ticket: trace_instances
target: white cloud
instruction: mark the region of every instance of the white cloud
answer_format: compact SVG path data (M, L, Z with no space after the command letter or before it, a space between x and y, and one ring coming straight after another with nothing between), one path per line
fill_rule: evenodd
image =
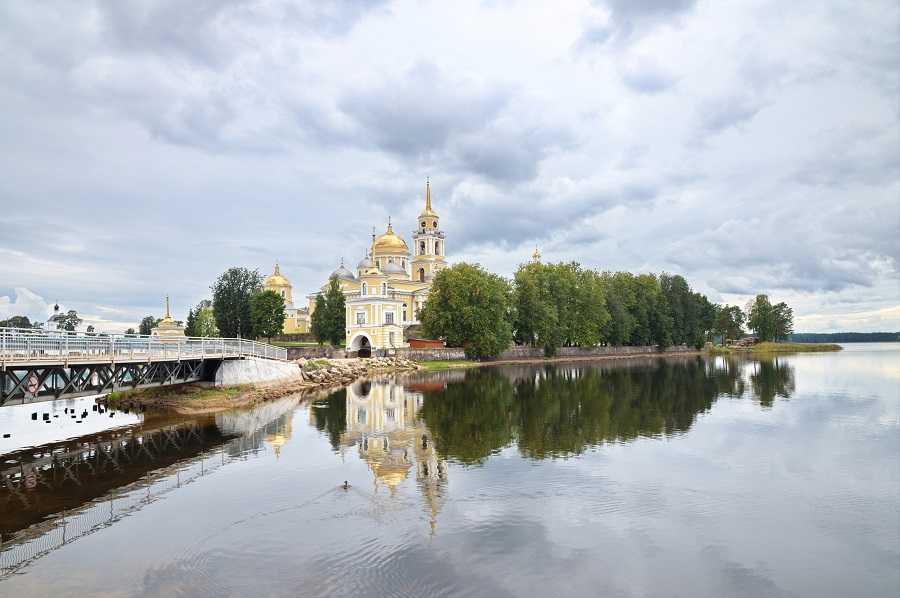
M120 326L159 311L163 295L171 294L179 314L204 297L217 274L233 264L269 270L278 258L300 295L318 287L342 256L352 263L362 256L371 229L392 215L399 231L418 212L425 175L432 178L435 206L444 218L450 259L478 259L506 275L540 243L547 259L574 260L603 269L663 269L683 273L695 286L726 300L759 291L790 298L804 327L844 326L841 314L874 312L897 305L900 214L900 117L897 85L900 6L887 0L869 3L761 2L735 4L678 0L458 3L412 0L346 3L325 9L315 2L196 2L186 11L179 3L159 0L122 11L108 3L0 5L0 74L5 82L0 96L0 294L24 287Z

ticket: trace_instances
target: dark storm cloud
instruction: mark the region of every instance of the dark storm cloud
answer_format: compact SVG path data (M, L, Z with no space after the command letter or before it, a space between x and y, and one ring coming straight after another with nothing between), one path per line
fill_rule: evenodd
M658 94L671 88L677 81L677 77L673 74L666 71L652 62L639 60L620 67L620 74L624 83L635 92L646 94Z
M340 108L360 126L363 138L380 148L408 158L419 158L442 152L453 137L481 129L499 114L509 100L511 91L487 85L479 81L455 78L432 64L420 63L396 78L383 80L373 87L363 87L349 91L339 103Z
M703 102L700 106L699 114L702 127L707 133L719 133L731 127L740 125L754 118L765 106L765 102L757 98L744 94L738 94L715 98Z
M691 11L697 5L697 0L593 0L594 4L609 11L609 25L594 24L585 27L576 46L582 49L593 44L603 44L613 38L623 41L643 32L647 28L663 23L673 23Z

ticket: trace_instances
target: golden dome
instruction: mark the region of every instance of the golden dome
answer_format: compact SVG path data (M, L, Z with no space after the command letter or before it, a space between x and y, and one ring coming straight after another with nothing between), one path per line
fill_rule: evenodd
M276 263L273 274L266 278L264 285L266 287L288 287L292 285L280 272L279 264Z
M393 253L400 252L404 252L408 253L409 249L405 241L394 233L392 226L389 221L386 233L376 238L374 245L375 252L388 252Z

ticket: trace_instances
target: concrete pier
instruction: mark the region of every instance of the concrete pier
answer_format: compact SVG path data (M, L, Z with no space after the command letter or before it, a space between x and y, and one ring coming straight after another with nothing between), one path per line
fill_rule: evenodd
M248 384L283 381L298 380L302 378L301 370L296 363L254 358L245 358L234 360L226 360L221 363L215 375L215 386L234 386Z

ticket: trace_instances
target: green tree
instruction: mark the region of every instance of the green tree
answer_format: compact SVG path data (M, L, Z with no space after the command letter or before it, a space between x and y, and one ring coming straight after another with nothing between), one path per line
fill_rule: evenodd
M747 325L756 335L760 341L774 341L779 339L779 332L784 330L789 324L792 328L792 314L785 304L779 304L780 313L776 311L776 306L772 305L767 295L759 293L749 305L747 309L748 314ZM789 315L791 320L790 324L783 320Z
M774 322L773 335L774 340L779 341L786 340L793 332L793 313L791 308L783 301L773 306L773 318Z
M92 325L88 325L86 329L86 335L93 336L95 332L95 327Z
M76 310L70 310L64 314L58 314L51 319L56 325L57 330L75 331L77 328L83 321L77 314Z
M232 267L225 271L211 287L213 294L213 307L217 326L223 336L231 338L239 336L249 338L253 337L253 327L250 304L251 297L262 289L262 277L258 271L239 267Z
M450 268L442 270L435 276L428 298L420 313L424 333L434 338L443 337L450 346L462 346L468 358L480 359L494 357L509 347L512 340L512 327L510 321L510 288L506 280L496 275L487 272L478 265L459 263Z
M253 335L258 338L263 337L268 339L281 333L285 319L284 310L284 298L273 290L267 290L254 294L250 300L251 316Z
M186 321L185 330L185 335L191 337L197 336L195 329L195 320L196 318L194 309L190 308Z
M576 274L575 307L575 312L572 323L571 344L584 347L591 347L599 344L605 340L604 330L610 318L601 277L597 272L590 270L578 270Z
M635 301L632 313L635 324L632 334L630 344L638 346L656 344L660 349L671 345L673 324L659 281L654 274L642 274L632 278Z
M328 320L328 311L325 296L321 293L316 296L314 311L311 316L311 320L310 325L312 333L320 346L329 339Z
M160 321L160 319L153 316L149 315L144 317L141 321L139 325L139 335L150 335L153 328L157 326Z
M552 355L562 342L562 332L560 328L557 305L551 293L550 280L550 266L537 262L532 262L520 266L513 279L511 299L515 337L520 343L543 347L546 355Z
M135 335L136 333L134 328L130 327L123 333L126 335Z
M203 337L219 337L219 332L215 318L214 311L211 300L202 300L195 308L194 336Z
M37 322L32 323L27 316L17 316L13 316L6 320L0 320L0 327L19 328L31 328L36 327Z
M601 283L610 317L602 328L604 340L611 345L629 345L636 322L633 314L636 302L634 276L626 272L604 272L601 276Z
M726 305L722 306L717 306L715 317L714 333L723 336L723 342L730 339L733 340L740 338L743 333L742 329L745 322L745 315L739 306Z
M325 293L326 313L325 321L326 331L326 339L335 347L342 345L346 337L346 308L344 295L337 277L331 276L328 287Z

